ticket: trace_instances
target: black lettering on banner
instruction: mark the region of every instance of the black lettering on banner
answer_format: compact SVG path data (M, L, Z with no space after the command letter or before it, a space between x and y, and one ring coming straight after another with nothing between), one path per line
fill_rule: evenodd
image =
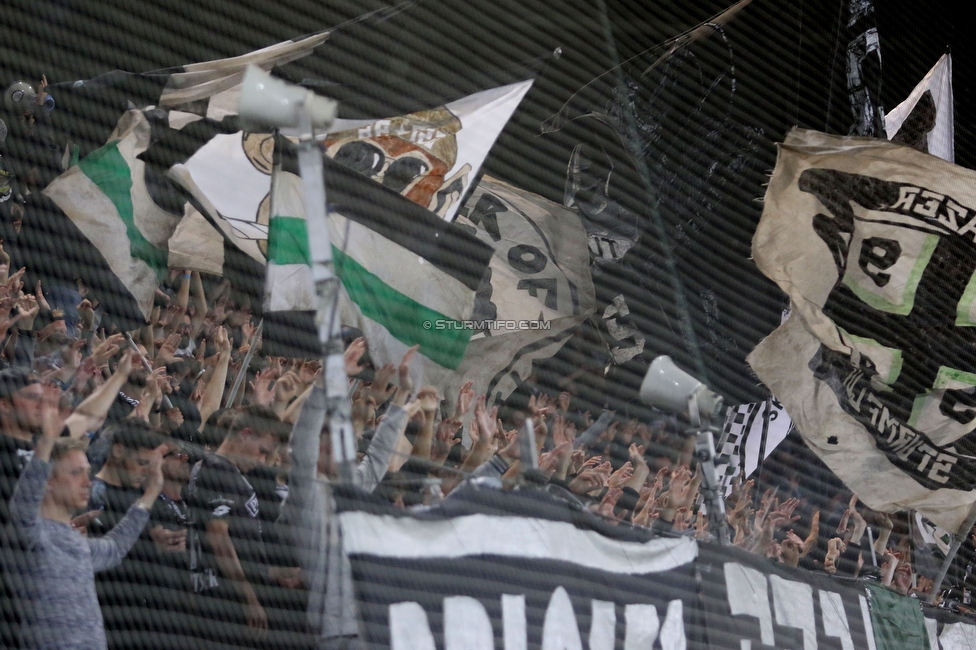
M541 272L546 266L548 262L546 257L539 248L526 244L519 244L508 250L508 260L510 265L519 272L530 274L535 274Z
M818 582L819 589L805 582L787 579L775 574L767 575L758 569L736 562L725 562L724 569L726 598L730 616L751 621L751 625L741 626L734 624L732 638L739 638L741 647L756 647L753 643L761 643L765 647L796 647L790 642L798 637L802 648L835 647L828 639L838 639L835 643L846 650L856 648L856 641L862 641L871 633L870 616L865 598L838 585L836 589L826 589ZM849 601L856 597L857 603L845 608L845 597ZM746 630L753 630L750 636L743 638Z
M964 425L970 424L976 417L976 389L972 388L965 389L954 389L946 390L940 403L939 409L942 414Z
M508 209L500 199L493 195L485 192L479 199L474 208L468 216L469 220L476 225L482 225L494 242L498 242L501 238L497 218L497 212L507 212Z
M890 274L882 273L893 266L898 260L902 251L900 243L896 240L876 237L872 237L863 240L858 262L862 271L871 278L878 287L883 287L887 285L891 278Z
M544 303L547 308L556 309L558 304L557 297L557 279L526 279L518 281L517 290L527 290L530 296L534 297L538 296L537 290L541 289L546 291L546 295Z
M968 458L976 454L976 435L959 427L976 420L976 388L957 378L976 374L976 328L957 323L959 313L968 313L967 285L976 274L976 212L943 192L905 183L827 169L807 169L799 175L797 189L815 196L823 208L811 217L814 230L832 252L838 277L823 306L823 314L849 335L872 341L900 357L900 372L889 378L880 377L874 360L863 349L856 365L848 354L822 349L809 364L818 377L830 385L843 408L863 425L892 463L926 488L975 489L967 475L976 467ZM844 282L848 269L858 268L879 288L892 289L894 265L912 266L904 259L911 242L918 242L924 236L928 250L915 261L903 293L895 299L879 291L876 301L870 302L871 285L856 288ZM872 231L859 247L850 245L865 217L854 212L857 207L870 212L869 221L886 232ZM918 417L918 404L930 404L941 390L941 403L927 411L925 430L908 425ZM955 385L949 388L937 383L942 368L955 370ZM943 448L932 440L952 440Z
M931 441L925 434L914 429L894 415L886 404L887 394L876 389L871 383L872 373L867 373L852 364L848 355L823 346L809 364L814 376L833 389L841 407L856 419L874 439L877 447L896 466L921 485L929 489L950 488L969 491L975 488L971 479L972 463L957 453L954 447L943 448Z

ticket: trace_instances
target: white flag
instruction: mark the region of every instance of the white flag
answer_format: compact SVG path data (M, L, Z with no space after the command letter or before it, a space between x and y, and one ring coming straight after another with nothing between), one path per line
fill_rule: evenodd
M951 54L944 54L904 101L885 116L885 128L888 139L904 143L954 163L954 128Z

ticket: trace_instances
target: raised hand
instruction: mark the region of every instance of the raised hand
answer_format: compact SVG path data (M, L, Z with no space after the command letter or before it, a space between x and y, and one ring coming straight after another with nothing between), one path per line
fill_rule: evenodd
M275 391L275 401L287 404L297 395L300 389L300 383L297 376L293 372L289 372L276 381L274 389Z
M420 401L422 411L427 419L432 419L435 415L441 401L437 388L433 386L425 386L419 390L416 397Z
M93 305L89 300L85 299L76 306L79 314L79 325L82 330L91 331L94 329L94 321L95 317Z
M703 512L700 508L697 512L695 524L695 538L702 541L707 540L712 536L708 530L708 522Z
M250 342L253 335L256 330L256 325L253 324L249 317L246 321L241 324L241 329L243 340L246 342Z
M567 474L575 474L582 470L585 462L586 462L586 455L585 451L581 449L572 451L569 465L567 469Z
M94 357L99 364L105 363L119 351L125 339L124 334L115 334L106 338L102 341L94 348L91 356Z
M450 418L445 418L440 421L436 431L432 446L431 456L431 460L436 463L441 464L446 460L453 446L461 443L461 439L456 437L457 432L461 429L461 421Z
M36 298L30 294L26 294L17 302L17 308L20 314L20 319L17 325L20 329L27 330L32 329L34 321L40 310L40 306Z
M26 271L26 267L23 267L16 272L8 277L6 284L8 294L15 297L19 297L20 292L24 285L21 278Z
M475 397L475 393L473 389L473 381L466 381L461 387L458 393L454 415L454 419L462 420L465 414L469 411Z
M488 445L495 436L498 429L497 424L497 416L498 406L494 406L489 412L486 408L486 397L483 395L479 395L476 400L474 416L483 439L483 444Z
M265 406L270 406L274 401L275 393L272 387L272 383L279 376L275 369L269 367L258 372L254 380L249 382L252 392L252 399L254 403Z
M544 420L545 416L549 414L551 409L547 408L548 400L548 396L544 394L539 394L538 396L534 395L531 396L528 403L528 410L531 418L535 420Z
M689 529L694 518L694 512L687 508L683 507L677 509L672 528L673 532L681 532Z
M554 450L540 454L538 460L538 468L548 476L552 476L557 470L559 466L560 459L555 450Z
M162 389L159 376L156 370L147 377L145 386L141 395L139 407L140 412L146 419L155 406L162 399Z
M668 493L668 502L669 508L676 510L682 507L690 508L696 497L701 478L698 472L693 478L690 470L687 466L683 466L672 474L671 484Z
M839 535L840 534L847 532L848 525L851 514L851 510L847 509L841 519L836 531Z
M623 494L622 489L611 486L607 491L602 500L597 511L601 515L607 518L614 518L614 509L619 499Z
M642 464L646 465L646 461L644 460L645 446L634 443L628 449L628 453L630 460L636 468L637 464Z
M217 349L218 354L222 356L228 355L231 353L232 345L226 329L222 325L216 328L214 335L214 344Z
M571 397L570 393L564 391L560 393L557 399L557 404L558 408L562 413L566 413L569 411L571 402Z
M846 546L841 538L835 537L828 541L828 549L824 561L824 569L829 573L833 574L837 572L836 562L842 553L846 550Z
M19 312L14 314L5 316L0 316L0 338L5 337L10 328L17 324L23 316Z
M385 403L391 393L390 381L397 371L393 364L387 364L375 370L374 379L369 389L371 397L379 404Z
M344 353L344 364L346 374L351 377L357 375L366 367L361 364L361 360L367 349L366 339L363 337L358 337L347 347Z
M566 420L563 416L558 415L553 419L552 433L554 444L559 445L565 443L572 445L575 439L575 430L574 428L572 437L569 437L569 433Z
M578 494L588 494L596 490L601 489L606 486L612 469L610 463L607 462L598 466L585 469L578 474L569 484L570 490Z
M164 365L177 359L175 355L181 341L181 335L176 332L165 337L157 352L154 360L156 365Z
M415 345L408 349L401 360L397 370L399 384L396 399L401 400L405 400L412 393L413 385L410 375L410 364L414 355L419 350L419 345Z
M800 515L792 515L799 504L799 500L795 498L790 498L785 501L769 515L768 523L775 529L785 526L800 519Z
M318 361L310 360L302 364L298 369L298 376L301 383L306 386L313 382L318 372L322 367L322 364Z
M610 476L608 480L608 485L612 488L622 488L632 476L634 471L632 464L628 461Z
M164 485L164 476L162 471L163 457L168 450L168 445L164 443L156 448L153 452L150 460L147 477L144 484L142 497L138 501L145 509L150 510L154 504Z
M654 521L660 517L660 509L654 499L646 501L643 507L638 513L633 516L632 520L635 525L647 527L651 526Z
M194 351L194 357L198 362L203 363L206 354L207 342L206 338L202 338L197 346Z

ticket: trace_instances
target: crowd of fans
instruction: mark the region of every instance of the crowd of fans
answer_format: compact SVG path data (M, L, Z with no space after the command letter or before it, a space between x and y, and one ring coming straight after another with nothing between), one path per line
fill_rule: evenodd
M328 433L323 434L325 398L320 360L265 355L249 301L225 279L172 269L161 285L149 323L133 332L119 331L84 285L24 285L31 269L15 268L0 245L0 518L4 575L2 603L3 647L171 647L206 646L352 647L358 635L348 560L343 556L331 488L337 474ZM438 387L410 385L411 350L398 365L372 365L366 339L350 337L345 354L359 454L357 486L398 507L429 505L448 497L465 481L502 489L525 485L518 431L531 420L544 488L615 523L711 539L700 497L700 471L693 463L693 443L668 416L644 423L606 411L594 416L574 406L574 394L536 391L523 407L491 406L466 383L449 409ZM839 493L822 507L805 496L799 474L758 496L752 480L736 485L726 504L734 545L784 564L849 576L871 574L902 594L927 594L933 582L912 570L913 540L909 533L892 535L892 520L858 505L856 496ZM0 217L10 238L30 215L17 203L16 177L0 167ZM231 389L240 373L245 377L235 395ZM877 537L865 539L870 524Z

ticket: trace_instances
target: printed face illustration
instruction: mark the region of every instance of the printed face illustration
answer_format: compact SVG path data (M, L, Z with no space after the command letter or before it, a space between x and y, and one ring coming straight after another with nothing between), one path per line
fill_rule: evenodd
M457 147L456 134L461 128L460 121L446 109L440 108L378 121L357 128L332 134L324 143L326 154L335 160L369 177L411 200L443 216L450 207L460 199L466 186L470 165L464 165L449 177L449 173L457 161Z

